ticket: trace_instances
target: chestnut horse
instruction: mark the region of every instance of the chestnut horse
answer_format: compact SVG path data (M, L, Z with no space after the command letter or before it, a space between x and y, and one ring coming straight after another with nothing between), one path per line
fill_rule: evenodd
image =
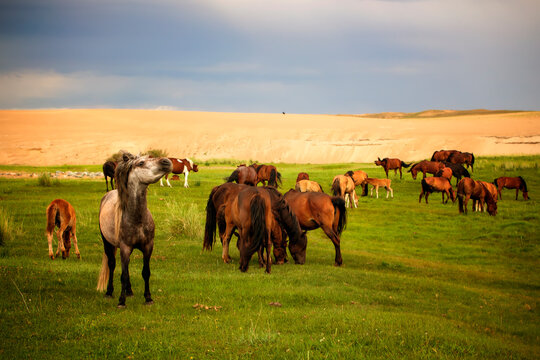
M257 171L253 165L249 166L243 165L239 165L231 174L226 180L228 182L235 182L239 184L244 184L254 186L258 183Z
M502 201L502 189L506 188L509 189L516 189L516 195L515 199L518 200L518 195L520 190L522 191L524 200L528 200L529 199L527 187L526 183L522 176L517 177L501 177L494 179L493 184L497 187L498 195Z
M466 164L468 169L469 165L471 169L471 171L474 171L473 166L475 161L475 157L472 153L464 152L455 152L450 155L447 160L448 162L456 164Z
M473 212L477 209L476 201L479 201L479 208L484 209L484 203L487 203L487 210L490 215L495 216L497 212L497 204L490 191L482 182L474 180L470 178L463 178L458 184L457 193L459 204L459 212L467 214L467 204L469 199L473 199Z
M304 172L300 172L297 177L296 182L299 182L301 180L309 180L309 174L308 174Z
M442 192L442 202L447 204L448 199L452 199L453 204L456 199L456 193L452 187L450 180L446 177L440 177L429 177L422 179L421 183L422 189L419 198L419 203L421 203L422 197L425 196L425 201L428 205L428 198L431 193L436 192ZM446 203L444 197L445 193L447 196Z
M343 263L340 248L340 237L346 225L347 220L345 203L342 198L321 193L310 192L302 193L295 190L290 190L283 196L295 214L302 230L304 230L304 234L300 242L291 240L289 243L289 250L296 264L305 264L307 241L305 236L305 232L316 229L320 227L332 242L335 248L335 265L340 267Z
M269 186L278 187L278 181L281 186L282 181L281 178L281 173L278 172L275 166L271 165L265 165L263 164L259 165L255 163L250 166L254 167L257 173L257 184L262 183L265 187L267 181Z
M99 213L99 226L104 246L104 253L102 259L102 265L97 286L98 291L106 290L105 297L112 297L113 289L113 276L116 263L115 255L117 248L120 248L122 270L121 279L122 288L118 305L119 309L125 307L126 296L133 296L129 273L130 255L134 249L139 249L143 254L143 264L142 275L145 285L144 297L147 305L153 303L149 287L150 269L149 262L153 250L155 225L151 214L147 207L147 189L150 184L158 182L160 178L172 170L172 162L166 158L151 158L147 156L139 157L125 152L115 171L117 189L109 192L102 198Z
M333 179L331 188L334 196L338 196L342 198L345 202L347 207L351 207L352 209L353 203L356 209L358 204L358 199L356 195L355 189L355 185L353 180L350 176L344 175L336 175Z
M102 170L103 168L103 173L105 178L106 186L106 190L108 193L108 182L107 178L110 178L111 190L114 190L114 174L117 163L112 161L106 161L103 165Z
M191 159L187 158L183 159L172 158L168 158L172 164L172 168L171 173L176 174L184 174L185 179L184 184L185 188L189 187L188 182L188 176L190 171L198 172L198 165L194 163ZM169 173L165 174L165 179L169 187L172 187L168 179ZM163 186L163 178L160 178L160 185Z
M453 150L439 150L441 151L436 151L434 152L430 161L438 161L442 162L443 161L447 161L448 157L452 154L454 153L458 153L461 151Z
M47 219L46 233L48 242L49 256L52 261L61 251L63 260L69 257L69 253L71 246L71 238L73 238L75 247L75 253L80 260L80 253L78 247L76 233L76 216L75 211L71 204L62 199L54 199L48 206L46 211ZM53 255L53 246L52 248L53 232L56 226L58 229L57 233L58 243L58 247L55 255Z
M390 185L391 185L391 180L389 179L366 178L363 183L367 186L368 184L372 186L370 194L371 198L373 195L373 189L377 190L376 191L376 198L378 198L378 193L379 187L384 187L386 190L386 198L388 198L390 192L393 199L393 190Z
M308 180L301 180L296 183L295 188L296 191L305 192L324 192L320 184L314 181Z
M395 175L397 174L397 170L399 169L400 175L400 179L402 179L402 167L407 168L413 163L411 163L407 164L399 159L393 158L385 158L381 160L378 156L378 160L374 161L375 165L382 166L385 171L387 179L388 177L388 170L394 170Z
M350 177L353 179L355 186L357 186L361 185L363 189L362 193L362 197L367 195L367 184L364 184L364 180L368 177L367 173L361 170L356 170L358 171L349 171L344 174L345 175Z
M423 173L423 178L426 178L426 173L435 174L440 170L444 168L445 166L444 164L440 162L430 161L425 161L425 160L413 165L413 166L407 171L411 173L413 179L416 180L417 175L418 171Z

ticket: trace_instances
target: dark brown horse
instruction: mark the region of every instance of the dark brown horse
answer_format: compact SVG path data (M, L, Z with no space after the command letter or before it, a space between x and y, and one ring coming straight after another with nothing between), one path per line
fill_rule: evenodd
M254 186L258 183L257 171L254 166L239 165L231 174L226 180L228 182L235 182L239 184L244 184Z
M114 190L114 174L117 163L112 161L106 161L103 165L102 170L103 168L103 173L105 178L106 186L106 190L108 193L108 182L107 178L110 178L111 190Z
M282 181L281 178L281 174L277 170L275 166L271 165L257 164L256 163L251 165L257 172L257 184L262 182L263 186L267 186L267 181L269 186L278 187L278 181L281 186Z
M456 178L456 186L459 181L460 181L462 177L470 177L470 174L467 169L460 164L454 164L446 161L442 163L444 164L446 168L450 168L452 171L452 176ZM435 176L439 176L436 173Z
M332 242L335 248L335 265L339 267L343 263L340 248L340 236L346 225L346 209L344 199L335 196L333 197L323 193L308 192L304 193L298 192L294 190L290 190L284 196L297 218L301 228L306 232L320 227ZM289 243L289 250L294 260L297 264L304 264L306 256L307 239L304 235L300 242L295 242L291 240Z
M463 178L458 184L457 193L459 204L459 213L467 213L467 204L469 199L473 199L473 211L484 208L484 203L487 203L487 210L490 215L495 216L497 212L497 204L490 191L482 182L474 180L470 178ZM479 202L477 207L476 201Z
M301 180L309 180L309 174L308 174L304 172L300 172L297 177L296 182L300 181Z
M47 219L46 233L48 242L49 256L52 260L59 255L60 251L62 254L62 258L65 259L69 257L69 253L71 246L71 238L73 238L75 247L75 253L80 260L80 253L78 247L76 233L76 216L75 211L71 204L62 199L54 199L48 206L46 211ZM56 254L53 256L53 248L52 246L53 234L55 227L58 227L57 235L58 243Z
M518 200L518 195L520 190L522 191L524 200L528 200L529 198L528 194L527 185L523 177L520 176L516 177L501 177L494 179L493 184L497 187L498 195L502 201L502 189L506 188L509 189L516 189L516 195L515 199Z
M431 161L425 161L425 160L413 165L413 166L407 171L411 173L413 179L416 180L417 175L418 171L423 173L423 178L426 178L426 173L435 174L440 170L444 168L445 166L443 163Z
M399 159L395 158L386 158L382 159L382 161L379 157L374 163L379 166L382 166L385 171L387 179L388 177L388 171L390 170L394 170L395 175L397 174L397 170L399 170L400 174L400 180L402 177L402 167L404 168L408 168L411 164L412 163L407 164Z
M122 159L117 165L115 173L117 189L109 192L102 198L99 213L99 226L104 246L102 265L98 281L97 290L101 291L106 289L106 296L111 298L113 291L113 276L116 263L115 255L118 247L120 251L122 269L121 280L122 288L119 300L118 307L125 307L126 296L133 295L129 273L130 255L134 249L139 249L143 254L143 265L142 274L145 284L144 296L147 305L153 303L149 287L150 269L149 262L153 250L155 225L151 214L147 206L147 189L150 184L155 183L173 168L171 162L168 158L150 158L146 156L138 157L128 153L124 153Z
M184 187L189 187L188 182L188 176L190 171L198 172L198 165L194 163L191 159L187 158L183 159L172 158L168 158L172 164L172 168L171 173L176 174L184 174L185 179L184 183ZM165 174L165 179L169 187L172 187L168 179L169 173ZM160 180L160 185L163 186L163 177Z
M474 171L473 167L475 160L474 154L466 152L455 152L450 155L447 160L448 162L456 164L466 164L467 169L470 165L471 171Z
M447 204L448 199L452 199L453 204L456 199L456 194L451 184L449 179L445 177L428 177L421 180L422 189L419 198L419 204L421 201L424 195L426 204L428 203L428 198L431 193L436 192L442 192L442 202ZM444 197L445 193L447 197L446 202Z
M455 153L459 153L459 151L455 150L441 150L439 151L435 151L432 156L431 161L438 161L440 162L447 161L448 157L452 154Z

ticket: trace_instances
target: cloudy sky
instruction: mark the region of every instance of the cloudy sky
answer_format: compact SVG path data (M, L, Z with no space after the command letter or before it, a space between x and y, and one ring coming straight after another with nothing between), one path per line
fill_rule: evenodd
M428 109L473 109L478 108L540 110L540 0L191 0L6 0L0 0L0 109L62 108L135 108L246 112L331 113L360 113L390 111L418 111Z

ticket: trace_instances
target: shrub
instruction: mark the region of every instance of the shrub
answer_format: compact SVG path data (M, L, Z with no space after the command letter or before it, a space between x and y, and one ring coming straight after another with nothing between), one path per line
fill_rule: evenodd
M122 158L124 151L119 151L109 156L106 160L107 161L119 162Z
M200 239L203 235L203 216L195 203L185 204L175 202L167 203L169 217L167 218L166 223L171 237L175 237L179 236L194 239Z
M17 226L9 215L4 209L0 208L0 246L2 246L13 239L16 236L22 235L22 225Z
M52 179L49 173L41 173L41 174L38 178L38 185L41 186L45 187L58 186L60 183L61 182L57 179Z
M160 149L148 149L141 155L149 155L156 158L164 157L168 157L168 153L166 150Z

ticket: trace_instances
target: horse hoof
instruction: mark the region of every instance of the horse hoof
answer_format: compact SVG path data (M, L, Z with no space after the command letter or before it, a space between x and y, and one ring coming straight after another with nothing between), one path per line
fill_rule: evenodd
M122 309L126 308L126 305L124 304L118 304L117 307L118 309Z
M130 293L126 293L126 297L133 297L134 296L133 292L128 292Z
M112 298L112 294L105 294L104 297L110 299L108 298Z
M81 258L80 254L76 254L78 259L82 259Z
M154 302L151 298L150 300L146 300L145 305L153 305L154 303Z

